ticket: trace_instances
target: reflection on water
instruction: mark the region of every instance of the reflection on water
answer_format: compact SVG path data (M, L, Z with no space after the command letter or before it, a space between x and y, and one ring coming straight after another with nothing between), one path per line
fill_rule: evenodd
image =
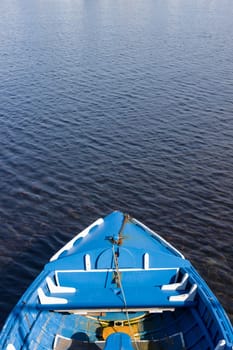
M127 212L159 232L187 256L202 274L232 317L232 290L233 280L231 268L233 264L232 236L233 178L233 125L232 120L233 102L232 42L233 30L232 24L233 5L231 0L216 1L152 0L64 1L2 0L0 4L0 177L0 214L1 324L17 300L51 255L76 233L97 218L117 209Z

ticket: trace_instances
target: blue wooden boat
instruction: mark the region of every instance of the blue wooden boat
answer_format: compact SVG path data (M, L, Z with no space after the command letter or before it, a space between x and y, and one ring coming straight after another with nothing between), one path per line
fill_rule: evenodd
M21 298L9 316L1 332L0 349L9 350L42 350L87 349L96 350L100 349L109 350L162 350L233 350L233 332L231 324L222 307L207 285L187 259L176 249L157 234L136 220L119 212L114 212L103 219L98 220L74 238L52 257L50 261Z

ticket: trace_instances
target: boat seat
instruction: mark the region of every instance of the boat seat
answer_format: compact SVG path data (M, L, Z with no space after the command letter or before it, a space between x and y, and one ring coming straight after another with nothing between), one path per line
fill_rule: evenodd
M82 309L86 310L93 309L121 309L125 307L124 300L120 288L95 288L93 291L86 287L84 288L80 288L74 293L64 293L60 294L56 293L51 293L47 296L41 287L38 290L38 295L40 304L38 304L38 308L49 309L53 308L57 310ZM174 307L189 306L194 304L197 290L197 286L195 283L190 290L184 293L181 291L164 291L159 287L144 288L140 287L136 288L132 287L125 288L124 293L128 309L132 309L145 308L149 309L157 307ZM144 296L142 301L142 295Z
M114 333L108 336L104 350L134 350L133 346L132 345L130 336L127 334L126 333L118 332L119 333Z
M78 289L82 286L93 284L97 287L112 287L112 275L113 271L101 270L103 271L95 270L87 270L79 271L61 270L63 271L55 270L55 281L58 286L63 286L70 287ZM125 269L120 270L122 284L125 288L136 283L140 282L144 285L151 286L151 284L158 286L172 284L176 282L179 269L174 267L166 269L162 268L154 269L141 269L133 271Z

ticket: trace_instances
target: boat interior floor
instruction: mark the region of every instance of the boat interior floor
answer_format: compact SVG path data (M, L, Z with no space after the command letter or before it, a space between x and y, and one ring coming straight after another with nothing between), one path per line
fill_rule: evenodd
M145 350L186 350L184 338L182 331L172 326L169 330L165 331L165 318L167 323L173 324L171 317L174 314L171 312L166 312L162 314L157 314L136 313L128 314L128 319L124 313L109 313L102 317L97 316L63 315L64 320L66 325L68 319L74 318L73 329L73 333L65 331L63 327L60 327L61 332L56 333L53 343L53 350L104 350L114 349ZM119 344L123 343L124 338L129 345L121 347ZM112 321L114 315L115 320Z
M185 350L185 347L182 333L178 333L171 336L162 339L156 340L142 340L132 341L132 348L136 350ZM55 339L53 350L103 350L106 345L106 341L99 341L93 342L83 341L75 340L77 339L66 338L58 334Z

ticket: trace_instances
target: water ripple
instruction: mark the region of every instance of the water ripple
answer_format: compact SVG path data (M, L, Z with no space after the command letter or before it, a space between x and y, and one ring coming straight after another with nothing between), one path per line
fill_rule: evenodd
M203 275L233 320L232 289L224 287L233 285L231 269L233 265L232 234L233 184L233 135L232 112L233 104L232 41L233 31L232 22L233 8L231 0L205 2L201 1L147 1L135 0L133 7L130 0L90 2L81 0L68 2L47 0L45 4L32 0L2 0L0 6L0 121L1 125L0 134L0 213L1 325L14 304L52 254L80 230L97 218L117 209L128 212L159 232L186 255Z

